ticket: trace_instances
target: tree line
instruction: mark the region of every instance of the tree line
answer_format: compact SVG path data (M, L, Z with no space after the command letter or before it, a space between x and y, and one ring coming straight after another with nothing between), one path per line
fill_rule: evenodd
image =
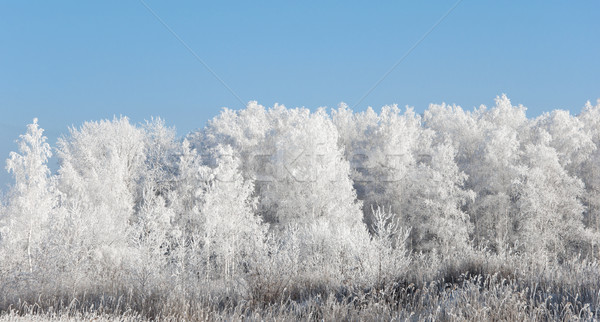
M432 105L421 115L408 108L387 105L379 111L354 112L343 104L334 109L287 108L279 104L268 109L252 101L242 110L225 109L204 127L181 138L159 118L140 125L131 124L126 117L87 122L60 138L55 148L50 147L36 118L19 139L19 151L10 153L6 167L15 180L0 209L0 290L5 300L39 292L72 293L122 288L145 294L164 289L185 294L202 291L202 287L223 287L246 296L282 292L294 285L375 285L398 280L416 259L441 263L445 260L479 252L525 259L533 263L560 265L576 257L593 260L600 257L600 105L587 104L577 116L559 109L528 120L524 106L513 106L507 96L501 96L491 108L482 107L469 111L453 105ZM58 158L59 169L52 173L46 164L53 154Z

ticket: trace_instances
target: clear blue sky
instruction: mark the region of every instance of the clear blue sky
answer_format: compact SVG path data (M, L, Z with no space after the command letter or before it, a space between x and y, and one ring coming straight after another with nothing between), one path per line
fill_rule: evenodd
M134 123L160 115L182 135L203 125L223 107L241 108L240 102L138 1L14 1L0 1L0 160L4 160L16 146L13 142L35 116L53 144L69 126L118 115L128 115ZM352 106L454 5L456 1L332 2L268 2L264 1L222 2L174 2L146 0L147 4L245 101L254 100L269 107L277 101L289 107L334 107L343 101ZM491 105L496 94L507 93L513 102L527 106L530 118L559 107L577 113L587 100L595 101L600 95L600 1L485 1L463 0L431 33L356 109L388 104L411 105L420 113L431 103L455 103L468 109L481 104ZM10 179L3 169L0 175L0 187L4 188Z

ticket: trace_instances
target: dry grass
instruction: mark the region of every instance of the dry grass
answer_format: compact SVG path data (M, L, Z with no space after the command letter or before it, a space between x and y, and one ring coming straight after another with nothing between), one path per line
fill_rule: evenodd
M5 296L1 299L0 320L38 320L67 321L84 320L107 321L159 320L166 321L215 320L267 320L290 321L304 320L349 321L361 320L466 321L491 320L495 321L600 320L600 271L596 262L576 260L559 265L538 267L514 257L506 261L493 256L475 255L461 261L447 261L436 269L424 269L432 262L415 260L411 266L411 272L394 283L365 287L310 285L291 280L283 290L276 288L275 294L268 284L264 288L257 287L245 295L237 291L226 291L230 286L223 283L191 286L184 292L173 289L165 289L143 296L130 290L112 290L112 294L102 293L53 296L46 294L30 295L15 301Z

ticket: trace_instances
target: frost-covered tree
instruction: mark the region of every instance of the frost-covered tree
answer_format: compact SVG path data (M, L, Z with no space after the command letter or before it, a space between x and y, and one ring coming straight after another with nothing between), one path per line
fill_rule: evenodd
M428 109L424 112L423 121L423 126L435 132L433 138L435 143L443 143L449 141L456 151L456 162L460 169L469 175L473 169L473 162L480 152L484 140L479 123L479 119L485 111L484 107L471 111L465 111L460 106L441 104L431 104Z
M58 185L61 195L61 204L66 209L72 209L71 215L76 217L81 223L80 228L88 231L80 245L88 251L90 257L98 261L100 270L106 269L106 274L131 258L131 224L134 218L137 186L144 168L145 152L144 131L128 122L128 118L122 117L98 122L86 122L79 129L71 128L69 136L59 139L57 154L59 158Z
M170 282L168 276L172 275L174 268L167 264L172 260L171 248L173 249L177 228L172 224L175 217L174 209L169 204L169 193L173 190L176 177L176 160L180 144L176 138L175 129L166 127L163 119L157 118L145 123L142 128L144 132L144 152L145 156L139 178L136 182L136 187L133 192L134 196L134 213L131 223L131 241L136 250L135 256L131 256L130 276L135 277L134 285L140 288L139 292L144 292L153 285Z
M400 160L390 160L388 155L384 152L382 147L379 147L373 144L378 139L380 143L387 144L384 138L383 141L377 136L381 133L378 129L379 116L372 108L368 108L365 112L355 114L347 105L341 104L337 110L332 110L332 119L339 133L339 144L351 166L351 177L359 199L367 201L366 198L368 191L375 190L367 188L371 185L380 183L380 180L389 181L394 180L394 175L388 177L382 172L382 168L397 169L387 166L393 161L397 164L401 162L407 163L406 158L412 156L406 151L410 150L416 128L411 126L411 133L405 133L402 147L397 147L391 157L403 157ZM370 206L367 202L363 209L367 212L371 210ZM365 219L370 219L367 215Z
M197 271L196 275L206 278L231 278L248 270L253 257L258 257L264 249L264 241L266 230L261 218L255 214L256 200L252 195L254 190L252 181L244 179L240 174L239 161L228 146L218 146L211 150L205 150L205 156L200 155L196 149L192 149L187 139L182 143L176 170L177 174L173 187L168 196L168 203L174 214L173 221L173 246L176 252L184 252L178 263L181 270Z
M496 105L488 110L484 105L473 112L466 113L457 106L432 105L425 114L425 126L435 131L438 141L447 136L457 151L456 158L459 169L467 175L466 187L473 190L477 196L469 205L467 210L474 225L473 237L476 244L486 246L497 251L506 250L514 239L515 233L513 227L517 212L515 187L521 182L526 169L523 165L522 157L525 143L529 142L529 131L530 125L525 114L526 109L522 106L513 106L505 95L496 98Z
M600 257L600 238L598 234L600 234L600 99L595 106L588 101L578 117L583 125L583 129L591 139L595 147L588 158L581 164L580 172L578 176L585 183L585 191L582 199L585 207L584 218L584 225L595 233L592 237L591 254L596 257Z
M571 115L568 111L562 110L556 110L549 113L544 114L535 120L535 127L543 130L550 135L548 145L555 149L558 155L561 166L567 170L570 175L576 176L580 173L585 162L589 160L592 154L596 150L596 146L593 141L591 132L585 131L583 122L578 118Z
M522 181L522 177L525 170L521 161L523 146L529 141L529 125L525 113L526 109L522 106L513 106L508 98L504 95L496 99L496 105L491 109L481 113L479 121L483 140L480 157L474 160L473 171L468 173L473 190L478 194L472 210L475 226L475 233L478 240L486 242L493 248L500 251L506 249L513 240L514 234L513 228L516 214L515 205L515 186Z
M181 143L176 137L175 129L167 127L162 119L158 118L143 124L144 158L137 190L135 200L136 207L139 207L144 201L144 196L151 196L165 198L169 191L173 189L173 185L176 175L177 159L180 152L180 147Z
M346 157L352 160L354 185L367 205L374 207L390 207L404 227L411 227L411 248L417 251L431 251L435 249L444 252L468 248L469 233L471 228L468 216L461 208L472 195L462 188L465 177L455 164L453 148L446 143L434 144L431 131L423 129L421 125L421 118L409 109L402 115L397 106L385 106L379 115L370 109L362 113L354 114L342 105L338 110L333 112L333 119L341 134L340 144L345 148ZM365 217L370 221L372 214L366 208Z
M140 170L140 174L134 185L134 216L132 223L139 231L141 239L148 234L159 234L163 237L153 236L157 238L156 243L162 244L169 233L174 215L172 207L168 207L169 193L173 190L176 179L177 156L180 151L180 143L176 139L174 129L166 127L163 120L159 118L146 123L143 128L144 132L144 160Z
M415 250L428 250L437 249L443 253L459 251L463 252L469 248L469 241L472 228L469 216L463 209L466 203L474 197L473 193L464 189L465 174L460 171L454 161L454 149L449 144L442 144L431 149L429 162L422 161L407 175L401 210L407 224L414 230L411 241Z
M339 133L323 109L312 113L307 109L287 109L279 104L268 110L252 101L245 110L238 111L224 110L219 117L210 121L203 132L195 135L195 144L207 150L222 143L230 145L235 156L240 157L243 177L255 180L255 193L258 198L258 212L283 238L291 226L300 227L303 245L302 254L307 263L312 261L316 265L332 265L339 271L344 264L345 273L358 269L357 255L368 242L367 230L362 221L362 213L349 177L349 165L337 143ZM322 257L316 259L317 254Z
M216 168L214 168L214 179L210 182L205 195L204 203L199 211L204 218L203 237L204 252L208 260L222 276L231 278L250 268L253 259L261 256L265 249L264 245L267 226L262 223L262 218L254 214L257 199L251 196L254 189L252 181L244 180L239 171L239 159L232 154L231 147L219 147L217 151L213 152L216 156Z
M554 260L564 260L573 255L586 251L590 241L590 235L585 229L582 221L584 208L580 201L585 187L580 180L569 175L565 169L561 166L560 155L554 148L550 147L551 136L543 130L537 129L542 132L538 134L539 140L536 144L531 144L526 147L527 173L519 190L517 205L519 211L516 223L517 229L517 248L530 252L533 258L542 257Z
M38 120L34 119L32 124L28 124L26 134L20 136L18 141L19 152L12 152L6 162L6 168L13 176L15 181L9 195L8 205L6 211L5 226L2 230L2 235L3 250L9 252L2 256L4 261L12 261L25 267L31 273L42 264L36 261L42 254L45 234L47 230L48 220L55 204L56 200L47 163L52 154L51 149L43 133L43 129L38 126Z
M365 201L365 218L369 223L371 207L377 210L377 206L392 207L391 212L400 212L397 204L391 205L398 200L399 192L403 186L403 180L410 171L417 163L417 157L414 152L417 148L421 131L419 118L410 109L402 116L397 106L385 106L379 115L370 108L364 112L355 114L342 104L339 109L332 112L332 116L340 134L340 145L352 166L352 179L360 199Z
M373 233L372 242L375 250L371 255L375 255L375 280L378 285L385 285L394 281L408 266L410 262L410 258L407 254L406 242L410 234L410 229L403 228L399 223L399 218L394 214L386 211L379 206L377 209L372 209L373 218L372 229Z
M177 163L175 182L172 190L169 191L168 200L170 208L176 213L173 221L180 233L189 236L199 229L203 225L200 209L204 201L204 196L208 188L209 182L215 178L209 166L204 165L201 157L196 150L191 148L188 140L184 140L181 145L178 155L179 160Z
M591 139L595 146L595 148L591 154L582 165L579 176L585 184L586 188L584 199L584 203L586 206L585 218L584 218L586 226L591 228L597 232L600 232L600 101L594 106L588 101L578 118L583 125L583 129Z

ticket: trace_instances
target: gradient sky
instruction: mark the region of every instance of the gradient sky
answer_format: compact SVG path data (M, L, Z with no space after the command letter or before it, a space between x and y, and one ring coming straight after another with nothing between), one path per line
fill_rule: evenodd
M162 117L182 135L203 125L223 107L238 109L244 106L149 11L141 1L0 1L0 161L17 148L14 142L36 116L52 144L73 125L78 126L85 121L124 115L136 123L154 116ZM277 102L289 107L304 106L312 109L322 106L334 107L344 101L352 107L457 1L332 2L283 2L279 1L207 2L145 0L146 4L245 102L253 100L270 107ZM513 103L526 105L529 118L557 108L578 113L587 100L595 102L600 96L600 1L482 1L464 0L357 106L356 110L396 103L402 106L411 105L420 113L431 103L454 103L468 109L484 104L491 106L496 95L506 93ZM4 190L10 178L3 169L0 173L0 190Z

